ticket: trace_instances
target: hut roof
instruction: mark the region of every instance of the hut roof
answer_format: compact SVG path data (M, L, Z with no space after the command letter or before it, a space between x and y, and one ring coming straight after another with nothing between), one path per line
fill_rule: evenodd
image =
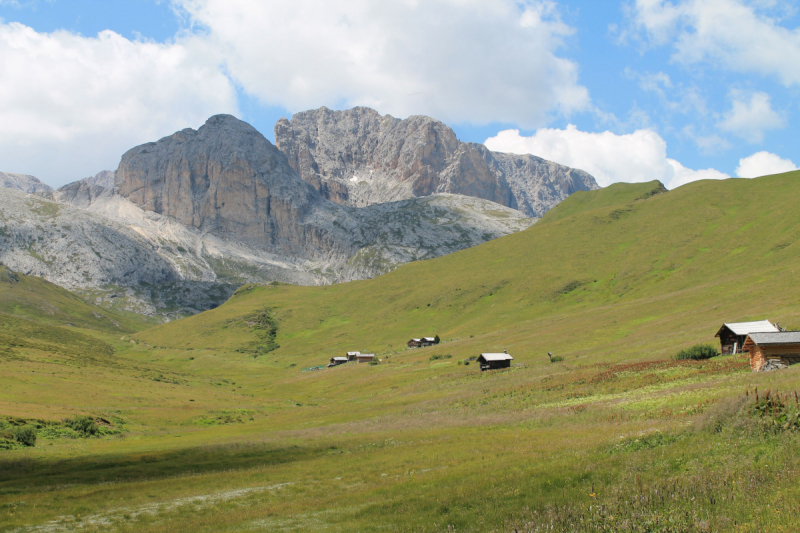
M419 342L423 339L419 338L413 338L409 340L415 342Z
M337 356L332 358L333 361L340 361L347 362L349 358L345 357L339 357Z
M720 336L722 329L727 328L732 331L735 335L746 335L752 333L779 332L779 329L768 320L761 320L763 321L758 321L734 323L725 323L720 329L715 336Z
M347 356L357 356L361 354L361 352L356 351L354 352L347 352Z
M484 359L486 362L495 361L514 360L512 356L506 353L482 353L480 357Z
M423 337L423 339L422 340L430 342L434 342L435 341L435 337Z
M746 344L767 345L800 344L800 331L791 331L787 332L767 332L753 333L749 335Z
M372 354L362 353L357 356L360 358L374 358L376 354Z

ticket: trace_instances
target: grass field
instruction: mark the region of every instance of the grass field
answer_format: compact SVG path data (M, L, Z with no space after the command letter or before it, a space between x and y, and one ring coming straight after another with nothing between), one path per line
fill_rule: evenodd
M0 373L0 431L11 449L0 451L0 531L724 531L796 531L800 522L800 408L791 392L800 388L797 369L753 375L744 356L730 356L701 361L674 361L677 351L700 342L712 343L721 322L768 318L789 327L800 326L798 214L792 200L800 191L800 172L749 180L698 182L664 193L659 184L621 185L571 196L529 230L438 259L410 264L373 280L323 287L245 286L223 307L159 327L128 315L110 315L31 277L0 285ZM303 371L347 350L375 351L380 364L351 364L319 371ZM505 349L516 358L511 369L481 373L472 356ZM431 348L406 350L408 337L437 334L444 342ZM36 446L14 445L13 435L21 427L36 427ZM98 434L86 435L69 425L80 415L98 421ZM550 364L547 351L564 358Z

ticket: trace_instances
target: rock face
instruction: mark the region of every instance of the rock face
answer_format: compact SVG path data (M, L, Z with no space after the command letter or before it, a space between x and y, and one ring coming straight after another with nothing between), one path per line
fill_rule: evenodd
M325 197L339 204L358 207L445 192L482 198L519 210L527 215L539 217L574 191L599 189L593 177L587 173L532 156L494 153L481 144L460 142L453 131L443 123L424 116L413 116L403 120L381 115L369 108L360 107L344 111L334 111L324 108L295 114L291 120L281 119L275 126L276 146L288 156L290 166Z
M65 185L53 192L53 198L58 201L81 207L88 207L100 196L104 194L111 194L114 186L115 171L103 171L94 176Z
M211 118L199 130L185 129L159 141L137 147L124 154L115 176L115 183L119 194L145 210L172 217L183 225L219 235L229 235L273 252L297 257L318 258L336 248L337 241L317 224L309 223L320 210L325 215L333 214L313 188L303 182L289 165L286 157L253 127L229 115L219 115Z
M0 172L0 188L6 188L18 190L30 194L44 194L52 192L52 188L33 176L23 174L19 174Z

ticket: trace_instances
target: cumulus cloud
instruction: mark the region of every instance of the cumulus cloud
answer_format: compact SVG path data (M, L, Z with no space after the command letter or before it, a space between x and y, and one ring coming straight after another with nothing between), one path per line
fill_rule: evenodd
M553 113L566 115L589 106L588 91L578 83L578 65L557 55L565 37L574 31L559 19L555 3L550 0L368 0L294 0L290 2L259 2L251 0L175 0L199 33L224 54L227 72L249 93L268 103L295 111L327 105L331 107L370 106L395 115L428 114L449 122L487 123L494 121L512 122L528 128L544 125Z
M122 153L137 144L153 140L188 126L197 126L214 113L237 111L235 88L200 40L165 44L129 40L109 30L90 38L63 31L40 33L19 23L0 24L0 106L0 158L4 171L33 174L55 186L116 166Z
M781 18L785 13L776 2L768 1L718 0L635 0L631 12L634 26L644 31L654 45L674 44L672 59L680 63L691 64L705 62L734 71L774 76L787 86L800 84L800 29L791 29L781 25Z
M667 157L667 145L663 138L653 130L641 129L629 134L618 135L608 131L597 133L582 132L573 124L564 129L540 129L531 136L521 136L518 130L505 130L486 140L485 144L490 150L522 154L529 153L555 162L584 170L593 175L602 187L615 182L642 182L658 180L670 189L698 179L725 179L730 176L713 169L693 170L685 167L677 161Z
M735 134L752 143L759 143L763 141L765 131L785 127L785 121L779 114L772 109L769 94L758 92L746 95L740 91L733 91L731 95L732 101L732 109L727 112L719 125L721 129Z
M765 151L761 151L740 160L735 172L737 176L743 178L752 178L766 175L777 174L799 169L791 160L782 158L775 154Z

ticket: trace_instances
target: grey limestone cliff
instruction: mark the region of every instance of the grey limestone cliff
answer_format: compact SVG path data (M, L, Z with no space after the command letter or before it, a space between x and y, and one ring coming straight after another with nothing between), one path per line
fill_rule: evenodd
M0 172L0 188L5 188L17 190L31 194L46 194L52 192L52 188L35 177L30 175Z
M532 156L494 153L481 144L460 142L453 131L441 122L425 116L414 116L401 120L387 115L383 116L369 108L359 107L344 111L333 111L325 107L295 114L290 120L280 119L275 127L276 146L288 156L289 163L304 179L327 198L337 203L358 207L438 193L453 193L486 199L518 210L529 216L540 217L549 209L575 191L597 189L598 185L592 176L587 173Z

